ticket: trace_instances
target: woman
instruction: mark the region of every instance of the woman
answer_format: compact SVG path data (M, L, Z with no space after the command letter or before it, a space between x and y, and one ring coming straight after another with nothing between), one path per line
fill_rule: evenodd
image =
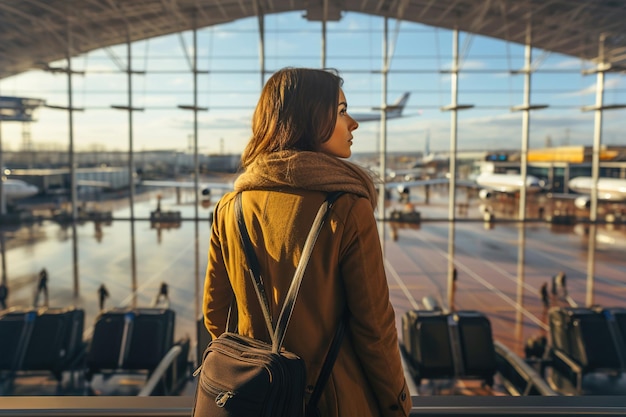
M253 116L252 137L242 156L243 172L235 183L235 192L227 194L217 204L214 215L204 296L205 325L214 339L224 332L229 308L233 295L238 302L238 333L270 342L270 338L250 277L245 271L246 262L239 238L234 209L235 194L242 192L244 218L259 261L272 316L275 323L299 259L301 250L316 213L329 191L345 191L335 203L316 243L304 277L283 346L305 360L307 373L307 394L311 393L338 323L344 311L348 310L347 332L318 406L321 416L407 416L412 405L402 369L393 309L390 302L376 222L373 213L376 202L376 191L372 180L363 169L340 159L351 156L352 134L359 124L348 115L341 77L329 71L300 68L285 68L274 74L265 85Z

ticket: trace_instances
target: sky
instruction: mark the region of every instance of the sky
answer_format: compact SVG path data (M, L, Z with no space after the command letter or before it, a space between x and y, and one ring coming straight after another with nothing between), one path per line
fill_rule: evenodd
M256 17L198 30L198 70L205 72L198 75L198 105L209 109L199 113L198 147L201 153L240 153L249 139L251 116L261 90L258 25ZM392 103L405 92L411 93L403 118L390 120L387 127L387 150L395 152L415 152L424 150L428 139L431 151L444 151L450 147L450 113L439 109L451 103L451 77L444 70L451 67L452 31L390 19L388 24L391 61L389 69L387 102ZM461 70L459 77L459 104L472 104L474 108L458 112L458 150L519 149L522 141L522 114L509 109L523 102L524 76L509 74L524 67L524 47L517 44L461 32L460 36ZM193 134L193 111L178 109L178 105L193 105L193 78L189 59L193 56L192 31L132 43L132 69L146 74L132 76L133 106L145 109L133 113L133 147L135 151L158 149L191 150ZM547 145L593 145L594 114L580 109L595 102L596 75L582 75L582 69L593 68L593 64L574 57L532 49L537 71L532 75L531 104L546 104L548 109L530 112L530 148L541 148ZM129 150L129 119L127 111L112 109L111 105L128 106L126 44L89 52L72 59L72 68L86 74L73 76L73 106L85 109L74 113L74 144L76 151ZM383 18L355 13L344 13L342 20L327 24L327 66L338 69L345 81L344 88L350 112L367 112L382 105ZM321 67L321 22L308 22L299 11L266 16L265 66L270 73L285 66ZM67 76L35 70L0 80L0 95L42 98L50 105L68 106ZM26 126L34 149L63 150L69 147L68 111L41 107L37 112L37 121ZM626 110L604 111L602 144L625 145L624 126ZM380 122L366 122L356 131L353 152L371 152L380 149ZM624 75L608 74L605 81L605 104L626 104L626 80ZM2 122L3 149L17 151L23 149L24 126L16 122ZM64 60L50 65L66 68L68 62Z

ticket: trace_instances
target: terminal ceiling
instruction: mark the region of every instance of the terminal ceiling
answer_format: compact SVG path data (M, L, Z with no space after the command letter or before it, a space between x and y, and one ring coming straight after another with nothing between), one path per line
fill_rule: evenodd
M540 49L610 64L612 70L626 71L626 0L621 0L1 0L0 5L0 79L34 68L41 68L53 61L108 46L229 22L248 17L300 10L306 18L313 21L339 20L343 12L356 12L420 23L431 26L464 31L524 44L530 21L532 29L532 44ZM600 52L601 36L605 39L603 52Z

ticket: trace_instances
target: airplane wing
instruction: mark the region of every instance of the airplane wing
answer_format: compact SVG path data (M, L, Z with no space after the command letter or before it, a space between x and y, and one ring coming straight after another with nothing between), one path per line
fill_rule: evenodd
M158 180L145 180L140 182L140 185L151 187L172 188L195 188L196 186L194 181L159 180ZM208 195L212 189L227 191L233 190L234 186L232 182L207 182L199 181L198 186L202 191L202 195Z
M447 178L434 178L430 179L417 180L405 181L398 181L386 182L385 185L386 188L410 187L415 187L431 185L435 185L448 184L450 180ZM457 180L458 185L460 180Z
M484 200L491 198L492 193L497 192L511 194L519 191L524 181L515 176L504 174L489 174L491 175L480 176L475 179L456 179L456 187L470 188L479 190L479 197ZM409 188L414 187L444 184L450 184L450 179L446 177L442 178L438 178L419 180L386 182L386 188L396 188L400 192L406 192ZM531 176L527 176L527 192L537 192L543 189L538 178Z

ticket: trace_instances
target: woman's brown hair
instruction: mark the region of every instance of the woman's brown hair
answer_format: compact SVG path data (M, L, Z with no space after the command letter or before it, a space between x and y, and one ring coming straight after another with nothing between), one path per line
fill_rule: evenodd
M326 142L332 135L336 123L339 92L344 80L333 70L328 70L288 67L278 71L269 78L264 87L254 113L252 123L252 136L242 155L241 161L243 169L260 155L286 150L319 151L321 143Z

